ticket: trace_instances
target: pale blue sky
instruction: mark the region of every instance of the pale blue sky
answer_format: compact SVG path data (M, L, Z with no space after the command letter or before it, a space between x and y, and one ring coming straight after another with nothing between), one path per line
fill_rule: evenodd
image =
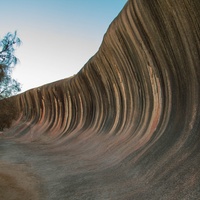
M1 2L1 10L0 14L1 22L1 30L0 35L1 39L7 32L13 32L17 30L19 36L23 43L16 52L16 55L20 61L13 73L13 77L23 84L22 91L43 85L44 84L48 83L71 76L77 73L90 58L97 52L106 31L109 25L121 10L127 1L128 0L13 0L5 1L7 0Z

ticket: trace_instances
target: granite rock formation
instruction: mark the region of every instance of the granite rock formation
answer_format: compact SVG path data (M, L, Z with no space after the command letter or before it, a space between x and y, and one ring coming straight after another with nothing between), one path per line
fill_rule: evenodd
M29 171L36 181L33 191L38 192L38 198L51 200L78 199L148 200L165 199L200 199L200 98L200 0L129 0L121 12L111 24L98 51L75 76L36 88L12 98L18 111L18 116L11 128L3 132L0 142L0 161L10 165L23 166Z

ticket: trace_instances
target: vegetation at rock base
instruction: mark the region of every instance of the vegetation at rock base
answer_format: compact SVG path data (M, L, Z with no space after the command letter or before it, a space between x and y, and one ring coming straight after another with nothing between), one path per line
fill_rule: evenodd
M3 129L8 128L10 127L13 121L14 120L16 119L18 115L18 111L15 99L11 97L11 98L4 99L0 100L0 131L3 131Z

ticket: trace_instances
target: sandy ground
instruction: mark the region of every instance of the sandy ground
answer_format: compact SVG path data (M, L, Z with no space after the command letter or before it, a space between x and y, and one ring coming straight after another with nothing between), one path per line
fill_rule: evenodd
M77 200L106 200L115 199L120 200L126 198L116 198L116 190L110 189L116 187L114 183L124 176L124 170L118 170L117 174L115 170L103 170L112 160L111 158L104 161L90 157L94 154L94 150L90 150L90 148L96 148L91 145L96 143L94 142L79 146L73 145L68 148L68 145L64 145L64 149L51 146L37 143L38 142L28 143L23 143L6 139L0 136L0 200ZM103 145L99 146L100 150ZM126 190L122 192L126 194ZM101 144L101 141L97 141Z
M31 165L20 159L23 154L18 151L17 148L18 147L11 142L5 142L5 140L0 140L0 200L36 200L43 199L45 198L41 194L40 188L41 182L40 178L34 173Z
M32 174L29 171L28 167L22 164L11 164L3 162L0 162L0 200L36 200L40 199L39 194L37 190L37 185L39 180Z

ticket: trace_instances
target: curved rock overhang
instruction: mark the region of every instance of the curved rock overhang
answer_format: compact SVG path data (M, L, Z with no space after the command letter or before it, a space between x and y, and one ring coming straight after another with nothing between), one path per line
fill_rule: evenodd
M98 51L75 76L36 88L14 97L20 116L10 129L4 132L4 138L11 139L18 142L24 142L37 147L49 158L66 173L59 178L63 188L73 186L73 190L66 190L62 195L68 199L90 199L200 199L199 187L200 181L200 133L200 107L199 103L200 79L200 0L129 0L122 11L111 24ZM40 176L46 176L41 171Z

